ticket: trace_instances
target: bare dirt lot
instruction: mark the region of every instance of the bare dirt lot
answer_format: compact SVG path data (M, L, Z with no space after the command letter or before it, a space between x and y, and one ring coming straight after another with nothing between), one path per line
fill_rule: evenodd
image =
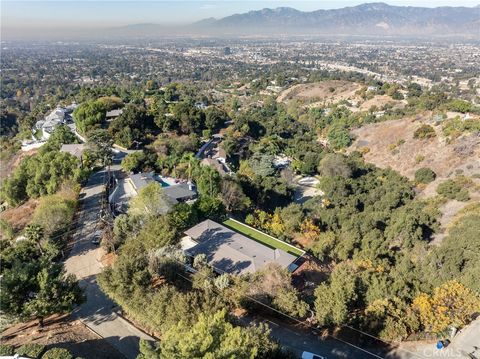
M10 208L0 213L0 218L6 220L13 228L15 232L21 231L25 226L31 222L33 214L37 205L39 201L36 199L31 199L19 206L14 208Z
M455 174L457 170L466 175L472 175L480 172L480 136L476 134L467 134L447 143L440 126L433 126L436 132L436 137L428 139L413 139L413 133L420 125L429 121L430 115L426 114L415 118L407 118L366 125L352 132L356 139L349 150L359 150L368 148L368 152L364 156L365 160L378 166L384 168L390 167L413 180L415 171L422 167L429 167L436 173L438 179L446 178Z
M54 347L60 347L69 350L75 357L79 357L93 359L116 358L120 359L124 357L100 337L85 327L80 321L72 319L70 316L60 316L54 315L47 319L43 328L38 328L38 321L31 321L15 325L7 329L1 333L1 343L12 345L18 347L27 343L34 343L46 345L48 349Z
M377 95L373 98L365 101L361 103L362 104L358 107L358 111L368 111L374 106L375 106L379 109L386 105L390 105L394 108L403 108L405 105L407 101L405 100L395 100L390 97L391 96L383 95Z
M39 149L33 149L33 150L25 152L19 150L16 154L9 158L0 161L0 180L2 180L9 176L25 157L31 156L37 153Z
M355 98L355 92L361 88L361 85L353 82L338 80L330 80L314 83L295 85L281 92L277 98L277 102L287 102L293 99L309 100L329 104L338 102L344 100Z

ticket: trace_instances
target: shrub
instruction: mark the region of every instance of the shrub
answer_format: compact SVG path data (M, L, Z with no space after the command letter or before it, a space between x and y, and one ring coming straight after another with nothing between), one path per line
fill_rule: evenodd
M418 183L422 183L426 184L431 182L435 180L436 176L435 172L429 168L424 167L419 169L415 172L415 181Z
M458 111L456 112L466 113L472 110L473 106L470 102L458 99L454 99L447 103L447 108L452 111Z
M403 100L404 98L403 94L401 93L402 92L396 91L391 95L392 99L397 100Z
M3 235L3 238L10 240L11 239L14 237L14 231L13 227L9 222L2 218L1 220L0 218L0 239Z
M460 184L453 180L447 180L447 181L440 183L437 188L437 193L449 199L454 199L460 201L466 201L470 199L469 194L467 189L463 188Z
M41 358L44 359L73 359L74 357L70 353L68 350L61 348L52 348L47 351Z
M37 359L38 357L39 359L41 355L45 350L45 346L40 344L30 343L28 343L23 345L16 351L19 355Z
M15 351L14 352L14 347L11 345L4 344L0 344L0 356L4 356L13 355Z
M415 157L415 161L417 164L422 162L423 160L424 162L425 156L420 154Z
M425 125L420 126L416 131L415 129L414 136L412 136L416 139L426 139L435 137L436 135L435 131L432 126L423 124Z

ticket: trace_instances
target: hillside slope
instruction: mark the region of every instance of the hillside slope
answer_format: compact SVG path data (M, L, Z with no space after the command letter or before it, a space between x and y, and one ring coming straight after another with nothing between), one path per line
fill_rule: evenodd
M436 173L437 179L424 187L419 187L419 198L427 198L435 196L438 184L457 175L464 175L472 180L474 184L470 190L470 202L461 202L454 200L448 200L440 206L441 215L440 222L441 230L436 235L432 243L439 244L444 237L446 229L457 213L469 203L480 200L480 194L478 190L480 183L480 133L467 133L455 139L448 140L443 134L441 124L435 124L431 119L430 112L413 118L407 118L366 125L352 131L356 139L347 151L351 152L356 150L363 152L365 160L378 166L384 168L390 167L405 176L413 180L415 171L423 167L428 167ZM429 124L435 129L436 137L428 139L415 139L413 133L423 124Z

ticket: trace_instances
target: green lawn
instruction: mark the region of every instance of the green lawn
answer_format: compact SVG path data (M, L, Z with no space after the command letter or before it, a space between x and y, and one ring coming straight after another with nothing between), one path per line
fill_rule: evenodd
M300 256L304 253L301 250L290 246L286 243L282 241L273 239L266 235L258 232L245 225L236 222L230 219L224 221L223 225L254 240L272 248L280 249L286 252L296 256Z

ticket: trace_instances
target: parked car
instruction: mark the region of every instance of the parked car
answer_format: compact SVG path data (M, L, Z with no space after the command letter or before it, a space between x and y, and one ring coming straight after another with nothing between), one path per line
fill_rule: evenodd
M102 231L101 230L97 230L92 236L91 243L97 245L99 245L101 240L102 235Z
M327 359L326 357L316 354L309 352L304 351L302 354L302 355L301 359Z

